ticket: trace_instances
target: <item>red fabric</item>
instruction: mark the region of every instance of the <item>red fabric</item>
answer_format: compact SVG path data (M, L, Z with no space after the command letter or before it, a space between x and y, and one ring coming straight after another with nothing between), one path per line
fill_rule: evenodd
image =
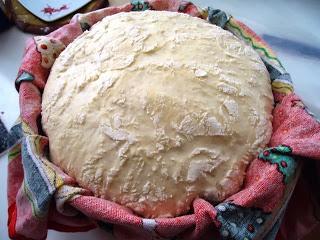
M33 83L36 86L40 89L43 89L45 85L45 81L43 80L47 79L49 73L49 69L39 68L39 65L41 65L41 58L40 53L36 50L36 46L34 43L33 39L30 39L27 44L25 51L24 57L23 57L21 65L19 69L18 76L22 73L24 72L31 73L34 78ZM21 105L20 108L21 110Z
M33 83L29 82L22 82L20 85L19 91L19 95L20 113L23 123L24 122L30 127L34 134L38 134L38 129L37 120L41 113L41 96L39 91L35 85Z
M165 10L174 11L178 11L180 5L180 1L175 0L169 1L157 0L153 0L148 2L151 3L153 9L160 11Z
M234 203L241 206L262 208L266 212L271 212L276 206L281 199L286 185L282 184L283 180L283 175L277 170L277 166L258 159L255 159L249 166L247 171L245 180L243 190L235 194L228 199Z
M131 4L127 4L122 6L117 7L113 7L105 8L98 10L95 11L95 14L91 14L90 17L86 17L86 15L82 16L78 14L73 17L71 21L73 23L79 25L79 22L77 21L82 21L82 19L77 19L82 17L85 18L85 22L87 22L90 26L96 23L102 19L103 17L115 14L121 12L127 12L131 11L132 7Z
M96 223L92 221L92 222L88 224L88 218L84 215L80 213L78 214L76 218L73 216L68 216L64 215L57 211L57 210L53 201L53 203L50 209L49 216L48 229L53 229L58 231L69 232L82 232L87 231L93 229L97 227Z
M14 238L16 235L15 227L17 218L16 210L16 206L15 202L11 204L10 203L8 210L8 230L9 236L10 238Z
M304 108L301 104L300 98L296 94L291 94L283 98L282 102L276 106L273 113L274 117L273 124L273 134L270 143L271 146L276 146L282 144L289 146L292 148L294 154L296 155L318 159L320 159L320 139L319 122L315 121L313 117L306 113Z
M58 29L55 31L52 32L47 36L55 39L59 39L63 44L67 46L70 43L78 36L83 33L81 27L78 22L72 22L71 20L71 22L63 27Z
M7 189L10 190L10 194L8 194L8 206L15 205L15 197L17 194L21 186L22 181L24 176L23 169L21 161L21 155L17 155L17 156L9 161L8 166L8 174Z
M8 226L10 237L17 239L45 239L48 227L65 231L90 229L99 221L113 225L114 235L120 239L154 239L158 237L169 237L178 236L182 239L211 239L218 234L224 223L218 220L218 210L210 203L201 199L196 199L193 203L192 213L181 217L150 220L135 215L128 209L106 200L90 196L88 192L80 190L73 196L60 203L61 199L53 197L51 206L53 210L46 212L40 217L33 215L33 205L36 201L26 194L22 184L24 179L22 167L28 170L28 166L21 166L21 154L11 160L8 167L9 175L8 185L9 217ZM290 146L294 155L320 159L320 124L306 112L303 105L295 94L275 96L278 103L273 113L274 117L273 123L274 131L270 143L271 148L282 144ZM244 208L258 208L267 213L277 211L284 203L291 190L283 181L283 176L275 164L256 158L249 166L242 190L226 200ZM39 139L33 140L34 134L41 134L41 128L39 120L41 115L41 94L50 69L41 65L42 54L37 50L37 45L36 41L31 41L27 47L23 62L19 71L19 75L26 72L32 75L34 80L21 82L19 89L21 119L26 131L33 131L27 136L37 143L38 151L42 153L47 146L47 139L43 136ZM52 33L48 37L56 39L66 45L82 33L81 23L92 24L102 19L102 17L123 11L130 11L132 6L128 4L118 8L108 8L86 15L78 15L74 17L70 24ZM197 7L192 4L178 1L154 0L149 2L153 9L158 10L182 11L195 16L200 16ZM75 182L50 162L44 160L37 155L33 161L39 165L37 170L45 176L46 172L40 165L45 163L55 175L59 175L62 186L54 185L56 193L64 186L75 189ZM80 215L74 214L68 215L62 210L58 208L56 204L61 204L65 208L73 208ZM287 215L284 221L289 227L298 226L287 220ZM308 223L309 227L316 225L316 219L310 219ZM304 226L296 228L300 231L302 237L305 232ZM283 236L290 240L291 234L283 232ZM305 211L306 219L311 211ZM271 226L264 226L266 231ZM293 206L300 206L293 202ZM284 231L289 228L280 228ZM271 222L276 222L273 218Z

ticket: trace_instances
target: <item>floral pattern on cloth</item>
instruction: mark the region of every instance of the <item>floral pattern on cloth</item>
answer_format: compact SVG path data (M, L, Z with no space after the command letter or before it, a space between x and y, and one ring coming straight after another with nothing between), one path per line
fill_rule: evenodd
M65 48L65 45L58 40L44 36L36 36L34 38L37 48L41 55L41 63L42 67L47 68L51 68L55 60L59 55Z
M215 207L218 209L217 220L221 222L221 226L219 230L221 235L222 239L237 239L250 240L254 238L256 232L259 232L260 228L263 228L267 221L270 217L270 213L264 213L261 209L255 208L244 208L240 206L237 206L231 203L222 203Z
M278 169L283 175L285 184L287 184L291 179L294 175L295 170L297 166L296 160L291 156L289 155L292 151L290 147L282 145L272 148L265 149L262 153L260 153L258 157L263 160L268 161L273 164L277 164L278 168Z
M145 1L137 0L135 0L131 2L132 6L132 11L139 11L150 10L151 8L149 4L149 2Z
M302 163L307 158L320 159L320 123L309 114L300 99L294 93L290 76L269 46L247 26L220 10L211 8L201 9L190 2L175 0L152 0L148 1L137 1L118 7L109 7L85 14L78 14L73 17L70 23L44 37L35 37L35 41L29 41L18 74L16 85L20 99L20 118L12 129L21 139L10 149L8 167L8 229L10 238L19 240L30 239L39 240L46 239L48 229L63 231L86 231L96 227L100 227L111 233L118 239L220 239L263 239L274 235L279 226L281 218L298 179ZM131 210L108 200L95 197L88 191L79 187L73 179L52 163L48 157L48 138L44 135L41 125L41 95L53 63L60 51L82 33L104 17L121 12L147 10L145 9L177 11L202 18L229 31L255 49L265 64L269 72L276 105L273 112L273 133L268 147L253 160L248 167L242 189L218 205L214 205L200 198L194 200L190 213L174 218L145 219L133 214ZM48 61L43 60L47 57Z

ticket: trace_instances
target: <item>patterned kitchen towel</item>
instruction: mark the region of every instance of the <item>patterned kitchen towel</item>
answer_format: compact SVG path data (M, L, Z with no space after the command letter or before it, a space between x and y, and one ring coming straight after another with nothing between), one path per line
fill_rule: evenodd
M10 135L7 129L1 119L0 117L0 155L7 150L8 142L10 141L9 138L10 140Z
M111 7L84 14L75 15L70 23L46 36L34 37L27 45L22 64L19 70L16 85L20 98L20 121L13 127L20 130L23 135L23 139L10 150L8 169L8 224L9 236L13 239L45 239L49 228L63 231L85 231L98 226L110 232L118 239L253 239L271 239L274 235L299 176L302 162L311 161L306 158L320 159L320 124L307 110L299 98L294 94L290 76L285 70L276 56L263 40L245 25L222 11L211 8L201 9L190 2L175 0L152 0L148 1L136 1L120 7ZM133 214L131 210L109 201L95 197L88 191L77 186L74 180L63 172L48 159L48 139L43 133L41 127L41 95L54 60L65 47L84 31L89 30L91 26L106 16L126 11L142 11L148 9L178 11L202 18L227 30L251 46L259 53L269 72L276 104L274 110L273 133L269 146L254 159L249 166L242 190L216 206L200 198L193 202L193 211L189 214L174 218L145 219Z
M0 117L0 156L4 153L17 142L23 137L21 132L20 129L13 127L9 132L6 127Z

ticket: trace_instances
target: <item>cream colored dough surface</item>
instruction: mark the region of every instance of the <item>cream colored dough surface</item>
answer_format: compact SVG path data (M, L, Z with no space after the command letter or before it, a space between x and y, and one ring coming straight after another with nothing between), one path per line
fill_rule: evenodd
M255 51L228 32L203 20L183 14L168 12L145 11L116 14L105 18L79 37L64 50L54 64L43 94L42 111L42 125L50 140L50 159L78 181L79 185L92 191L95 195L118 203L145 217L172 217L186 213L190 208L194 199L198 197L214 202L223 200L240 189L244 178L247 165L268 142L272 131L271 125L273 100L268 72Z

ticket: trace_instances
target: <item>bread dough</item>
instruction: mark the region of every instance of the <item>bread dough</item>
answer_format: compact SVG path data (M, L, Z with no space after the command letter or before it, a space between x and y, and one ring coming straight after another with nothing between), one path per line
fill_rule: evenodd
M110 200L130 208L136 213L148 218L177 216L186 213L190 208L193 200L199 197L215 202L223 200L240 189L244 178L246 167L261 148L265 147L269 140L272 130L271 122L272 118L273 98L268 72L256 52L228 32L203 20L179 13L169 12L146 11L140 12L121 13L106 17L80 36L65 49L54 63L43 94L42 111L42 125L50 140L50 159L76 180L80 186L91 190L96 196Z

